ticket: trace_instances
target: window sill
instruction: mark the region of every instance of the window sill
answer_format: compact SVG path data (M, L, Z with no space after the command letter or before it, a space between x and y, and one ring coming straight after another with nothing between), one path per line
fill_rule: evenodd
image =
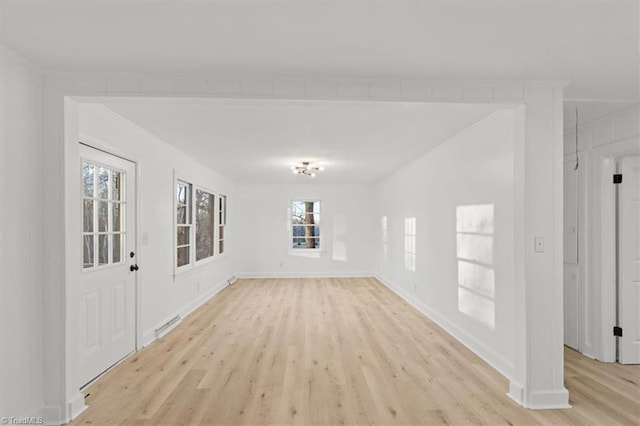
M294 256L314 258L319 258L325 256L328 250L320 249L289 249L288 253L290 256Z

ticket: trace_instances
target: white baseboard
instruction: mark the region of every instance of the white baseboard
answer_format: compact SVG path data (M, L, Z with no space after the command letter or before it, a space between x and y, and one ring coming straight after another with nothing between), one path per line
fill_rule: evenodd
M408 294L398 286L383 277L376 275L376 279L411 305L433 321L451 335L490 365L508 379L511 380L513 368L512 364L507 360L487 347L468 333L447 319L447 318L419 300L412 295Z
M511 380L509 383L509 390L506 395L519 405L525 406L524 387L518 383Z
M352 271L344 272L308 272L246 272L237 274L238 278L242 278L247 279L256 278L348 278L371 277L375 277L372 272L359 271L351 272Z
M177 315L182 319L185 318L231 283L235 282L237 278L232 275L227 279L218 283L200 295L198 297L165 320L156 325L152 329L148 330L143 333L142 340L140 348L145 347L152 343L156 338L156 329L160 328L167 321ZM174 325L177 326L178 322Z
M79 392L67 403L67 409L65 423L70 421L70 420L75 418L89 407L85 404L84 394Z
M562 389L550 391L546 391L532 392L528 399L527 403L524 407L536 410L557 409L567 409L572 407L569 404L569 394L567 389L563 388Z
M571 408L568 391L564 388L559 390L549 391L533 392L527 397L524 388L511 382L509 392L506 394L517 403L528 409L538 410L559 409L567 409Z

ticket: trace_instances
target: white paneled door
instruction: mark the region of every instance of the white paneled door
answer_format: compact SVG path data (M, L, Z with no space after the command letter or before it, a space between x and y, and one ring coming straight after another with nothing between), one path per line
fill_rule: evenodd
M80 144L80 163L81 185L78 199L83 221L78 226L82 228L81 246L82 252L79 266L80 274L80 306L80 365L81 383L86 384L130 353L135 350L135 316L136 274L137 268L135 250L135 204L136 196L134 163Z
M623 364L640 364L640 157L624 157L621 162L622 182L619 188L619 315L622 336L619 341L619 362Z

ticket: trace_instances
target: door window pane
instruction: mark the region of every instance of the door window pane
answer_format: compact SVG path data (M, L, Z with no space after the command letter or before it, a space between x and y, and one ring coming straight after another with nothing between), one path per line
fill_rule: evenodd
M98 265L104 265L108 264L109 255L108 246L108 235L99 235L98 254Z
M99 201L98 204L99 208L98 213L98 232L108 232L108 202L104 201Z
M94 201L85 199L83 202L83 232L93 232L94 218Z
M116 170L112 171L112 199L117 201L121 200L122 196L122 173Z
M112 203L112 230L110 231L116 232L120 232L122 229L122 204L118 203Z
M95 166L87 163L83 163L82 168L83 193L84 196L90 197L94 197L94 176Z
M98 197L104 199L108 199L109 197L108 189L109 173L109 169L102 167L98 167Z
M94 235L84 235L83 238L83 268L90 268L94 266Z
M121 257L122 251L122 238L121 234L113 234L112 237L112 262L114 263L118 263L122 261Z

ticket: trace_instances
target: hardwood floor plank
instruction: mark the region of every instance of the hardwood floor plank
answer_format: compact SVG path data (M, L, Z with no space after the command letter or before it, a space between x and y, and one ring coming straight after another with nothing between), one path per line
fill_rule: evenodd
M89 387L88 409L71 423L77 425L316 425L555 424L637 424L640 417L640 367L599 363L569 349L565 351L566 384L573 409L532 411L524 409L505 396L509 381L426 317L372 278L264 279L240 280L211 299L167 335L122 362Z

